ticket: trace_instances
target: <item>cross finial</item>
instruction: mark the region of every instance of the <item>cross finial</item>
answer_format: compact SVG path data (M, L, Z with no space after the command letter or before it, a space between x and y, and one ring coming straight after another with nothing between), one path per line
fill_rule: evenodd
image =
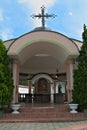
M45 28L45 18L49 18L50 17L55 18L56 15L54 14L48 14L46 13L45 15L45 8L43 4L41 8L41 13L37 15L32 15L32 18L36 18L36 17L41 19L42 21L42 27Z

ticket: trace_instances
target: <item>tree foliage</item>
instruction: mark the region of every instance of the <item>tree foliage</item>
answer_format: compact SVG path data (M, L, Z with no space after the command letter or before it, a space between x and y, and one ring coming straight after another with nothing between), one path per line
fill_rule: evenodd
M84 30L82 34L83 42L83 44L80 51L79 52L78 68L78 69L74 71L74 82L73 86L74 84L73 89L74 87L72 94L73 98L72 96L73 99L73 102L75 102L79 104L79 109L82 110L86 108L87 108L87 29L85 23L84 26Z
M11 100L12 102L13 91L14 85L13 87L12 73L9 63L9 59L7 54L5 46L2 41L1 39L0 41L0 105L3 106L1 105L6 105L10 104Z

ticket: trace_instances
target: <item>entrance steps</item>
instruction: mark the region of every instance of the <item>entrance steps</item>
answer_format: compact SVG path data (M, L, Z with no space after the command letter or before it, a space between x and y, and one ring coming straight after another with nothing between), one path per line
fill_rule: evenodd
M59 105L49 105L51 106L47 105L41 106L40 105L32 106L28 104L29 105L25 105L21 106L20 113L21 114L14 114L8 113L4 113L3 117L0 121L1 122L53 122L57 121L56 122L62 121L66 122L64 121L75 121L84 120L86 119L83 114L84 113L70 114L69 112L69 108L67 104Z

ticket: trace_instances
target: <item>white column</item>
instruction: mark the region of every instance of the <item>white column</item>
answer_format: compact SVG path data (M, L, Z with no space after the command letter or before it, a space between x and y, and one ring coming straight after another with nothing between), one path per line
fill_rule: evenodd
M50 96L51 100L51 103L54 103L54 91L53 84L51 84L51 98Z
M58 82L56 82L56 93L58 93Z
M13 81L14 85L13 98L13 103L19 102L18 101L18 92L19 78L19 65L18 61L13 61Z

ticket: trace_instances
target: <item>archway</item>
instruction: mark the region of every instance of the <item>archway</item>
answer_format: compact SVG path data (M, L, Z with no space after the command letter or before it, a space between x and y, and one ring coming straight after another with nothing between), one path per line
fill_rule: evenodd
M32 85L33 83L32 90L32 94L34 94L34 98L36 102L44 103L48 103L46 102L50 103L48 102L53 103L54 101L54 95L53 97L54 92L53 85L54 87L53 83L54 83L52 78L47 74L38 74L34 76L32 80Z

